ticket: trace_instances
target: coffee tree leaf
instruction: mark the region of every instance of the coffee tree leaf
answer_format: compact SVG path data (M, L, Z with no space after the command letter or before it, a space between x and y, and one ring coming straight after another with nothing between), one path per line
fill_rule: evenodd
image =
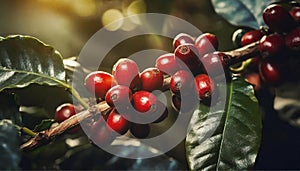
M62 87L70 87L65 82L65 72L64 67L60 53L50 46L45 44L39 40L33 37L27 36L17 35L9 36L1 40L0 41L0 91L5 90L3 89L21 88L25 87L33 83L43 85Z
M11 120L2 119L4 120L0 120L0 170L19 170L20 154L19 145L18 132Z
M251 169L253 166L260 146L262 125L261 118L259 111L258 101L254 95L253 87L243 79L238 77L234 77L227 87L227 100L224 110L220 106L220 102L211 107L217 110L213 110L201 105L200 110L196 110L193 115L191 120L190 127L186 140L187 159L191 170L242 170Z
M267 6L268 5L277 1L273 0L211 0L211 1L216 12L224 18L230 23L234 25L242 26L246 26L250 27L254 29L258 29L261 26L265 26L262 15L263 11Z
M34 131L37 132L49 129L54 122L55 124L55 120L53 119L45 119L43 120L39 123L39 124L35 126Z

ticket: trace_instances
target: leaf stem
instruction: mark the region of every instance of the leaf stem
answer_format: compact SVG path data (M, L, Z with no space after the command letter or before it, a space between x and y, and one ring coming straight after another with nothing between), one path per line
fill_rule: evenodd
M37 133L26 127L22 127L18 125L15 125L16 128L23 133L24 133L32 137L36 137L37 135Z
M86 109L90 108L89 107L89 105L83 100L79 94L73 87L69 86L67 90L73 95L73 98L74 96L76 100Z
M22 127L21 130L22 132L27 134L28 135L32 136L33 137L37 136L37 133L36 133L28 128L26 127Z

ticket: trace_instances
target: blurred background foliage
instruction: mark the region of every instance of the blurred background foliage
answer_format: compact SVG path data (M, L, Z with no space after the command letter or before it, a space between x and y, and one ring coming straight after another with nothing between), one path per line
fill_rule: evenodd
M151 13L160 13L173 15L189 22L198 28L203 32L210 32L216 34L220 40L220 50L228 50L232 48L231 35L235 28L215 13L209 0L191 0L187 1L181 0L166 0L162 1L156 0L68 0L27 0L25 1L15 0L2 1L0 8L1 12L0 19L1 24L0 29L1 36L5 37L6 35L15 34L22 34L34 36L51 45L58 49L64 57L77 56L87 40L95 33L104 26L116 20L120 19L129 15L148 12ZM147 49L152 48L161 49L172 52L170 40L166 43L158 42L163 40L145 37L143 45L137 41L132 41L125 46L121 46L111 55L118 56L126 56L133 52L129 50L128 46L138 49ZM118 23L106 29L113 31L120 29L127 31L134 31L136 24L118 22Z

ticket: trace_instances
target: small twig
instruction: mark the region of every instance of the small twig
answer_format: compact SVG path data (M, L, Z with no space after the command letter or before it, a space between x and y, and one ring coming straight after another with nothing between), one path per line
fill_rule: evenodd
M110 108L105 101L103 101L96 105L91 107L87 110L80 112L54 127L44 131L39 132L37 135L25 143L21 145L21 149L26 150L32 149L46 143L55 137L61 134L67 130L77 125L81 122L98 114L104 113L106 111Z
M96 105L91 107L88 109L81 112L80 112L54 127L48 130L43 131L39 132L36 136L30 139L25 143L21 145L21 149L25 150L29 150L37 147L47 143L53 139L55 137L63 133L67 130L77 125L83 121L94 116L98 114L103 114L111 108L109 106L104 100ZM259 53L258 48L258 42L256 42L238 49L236 49L232 51L224 52L229 58L229 65L235 64L255 56ZM169 89L168 88L168 86L170 82L170 77L168 77L164 79L164 83L163 90ZM85 107L88 107L86 104ZM81 98L76 98L79 99Z
M257 57L255 56L259 55L259 48L258 50L259 41L258 41L256 42L255 42L237 49L230 51L224 52L229 58L227 64L229 65L233 65L246 60L250 58Z

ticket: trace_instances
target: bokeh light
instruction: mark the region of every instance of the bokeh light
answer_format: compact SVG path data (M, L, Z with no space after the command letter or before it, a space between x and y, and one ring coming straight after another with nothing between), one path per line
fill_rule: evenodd
M123 20L122 20L124 17L121 11L117 9L110 9L106 11L105 11L102 16L102 23L104 27L108 30L113 31L117 30L122 26L123 22Z

